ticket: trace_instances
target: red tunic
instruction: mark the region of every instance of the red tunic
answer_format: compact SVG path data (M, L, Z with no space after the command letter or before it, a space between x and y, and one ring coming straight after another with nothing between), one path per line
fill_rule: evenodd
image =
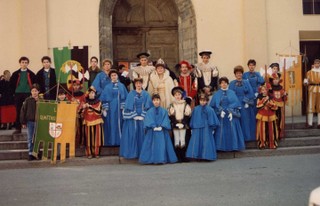
M85 109L83 115L83 124L88 125L86 126L91 126L103 123L103 120L101 116L101 102L99 101L97 101L92 104L89 103L90 107Z
M197 86L195 80L195 78L192 78L192 77L190 74L186 76L180 75L179 78L179 86L183 88L185 90L186 94L186 96L188 96L194 99L197 93Z

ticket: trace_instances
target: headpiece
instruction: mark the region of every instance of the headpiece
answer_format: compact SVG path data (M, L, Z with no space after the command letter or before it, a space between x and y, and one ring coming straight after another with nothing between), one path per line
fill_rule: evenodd
M146 52L142 52L142 53L137 54L137 58L141 59L142 58L147 58L151 55L150 54Z
M212 51L210 50L204 50L202 51L198 54L202 57L204 55L209 56L209 58L212 53Z
M183 97L185 92L184 89L182 87L176 86L178 87L174 87L171 91L172 96L173 95L177 92L181 93L181 94Z
M179 63L180 65L185 64L186 64L186 65L189 71L190 70L192 69L191 65L186 61L184 60Z
M164 63L163 59L159 58L156 63L155 67L158 68L156 67L161 66L165 68L166 66L165 65L165 61Z

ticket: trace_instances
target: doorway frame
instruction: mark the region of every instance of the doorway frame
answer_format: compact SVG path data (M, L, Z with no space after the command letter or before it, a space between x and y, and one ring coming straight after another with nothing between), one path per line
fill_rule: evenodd
M175 3L178 13L178 36L179 60L186 60L193 64L197 64L197 37L196 18L193 5L191 0L171 0ZM100 59L102 60L107 58L113 60L113 46L112 23L112 15L116 4L118 0L101 0L99 8L99 41Z

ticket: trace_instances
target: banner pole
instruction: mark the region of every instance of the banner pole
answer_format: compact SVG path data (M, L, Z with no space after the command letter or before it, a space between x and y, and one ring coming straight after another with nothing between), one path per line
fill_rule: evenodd
M60 79L61 73L61 69L60 67L59 72L57 84L56 97L56 103L58 100L58 94L60 86Z

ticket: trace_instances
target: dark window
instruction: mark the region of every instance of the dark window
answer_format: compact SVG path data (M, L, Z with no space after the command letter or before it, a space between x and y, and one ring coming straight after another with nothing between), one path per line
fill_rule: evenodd
M320 14L320 0L303 0L303 14Z

